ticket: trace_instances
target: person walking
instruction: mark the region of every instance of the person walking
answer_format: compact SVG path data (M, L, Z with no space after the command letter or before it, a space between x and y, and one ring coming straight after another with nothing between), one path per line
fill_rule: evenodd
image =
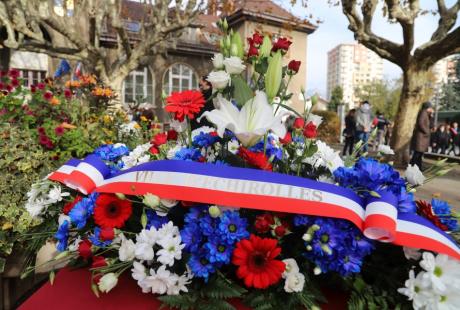
M459 142L460 138L459 133L458 124L457 122L453 122L450 129L450 146L448 150L447 151L447 155L449 155L452 151L456 157L457 156L459 155L456 151L458 146L459 147L460 147Z
M356 128L356 122L355 117L356 109L351 109L345 118L345 128L343 134L345 138L345 144L342 152L343 156L348 155L346 154L351 155L353 151L353 147L355 142Z
M368 141L371 128L373 119L371 115L371 109L370 105L368 101L364 101L359 108L356 113L356 136L358 141L362 141L363 145L362 150L367 153L368 150Z
M375 151L377 150L379 145L384 144L385 134L387 127L389 123L388 121L380 111L377 111L376 121L375 122L375 126L377 129L377 133L376 138L373 145L373 150Z
M428 149L430 142L430 116L434 111L433 106L430 102L426 102L422 104L422 108L418 113L413 135L412 139L413 153L410 163L412 165L417 165L421 171L422 169L422 163L424 154Z
M203 96L206 101L204 106L202 108L199 113L195 118L191 120L191 126L192 130L196 129L203 126L213 127L214 125L207 120L206 118L202 118L199 123L197 120L205 111L211 111L215 109L212 98L212 87L211 83L207 80L207 76L203 76L200 80L199 82L199 86L201 93L202 91Z

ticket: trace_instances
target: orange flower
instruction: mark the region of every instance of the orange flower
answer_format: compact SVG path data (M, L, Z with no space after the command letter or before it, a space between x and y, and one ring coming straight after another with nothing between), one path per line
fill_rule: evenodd
M107 97L112 97L113 93L111 89L109 88L105 88L104 91L104 95Z
M60 100L58 98L53 96L53 97L50 101L51 104L54 105L58 105L60 104Z

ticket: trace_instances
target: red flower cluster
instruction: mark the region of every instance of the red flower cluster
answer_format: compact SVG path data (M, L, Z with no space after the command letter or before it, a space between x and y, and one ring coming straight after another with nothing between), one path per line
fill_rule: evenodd
M290 73L293 74L298 73L299 69L300 69L301 61L291 60L288 65L288 72L292 72Z
M293 128L298 130L302 130L303 135L307 138L312 139L317 137L317 129L316 125L312 122L309 122L309 123L305 125L305 120L302 118L296 118L293 124Z
M50 138L48 137L44 128L39 126L37 130L39 134L39 142L40 144L48 149L53 149L54 147L54 145Z
M272 171L273 168L267 156L261 152L253 152L243 147L239 147L238 155L251 165L259 168L263 170Z
M274 52L278 52L276 51L280 50L283 52L287 52L292 42L286 38L282 37L281 37L273 44L272 51Z
M177 140L178 135L176 131L174 130L170 130L166 133L160 133L156 134L150 142L151 142L152 146L149 150L150 153L154 155L159 153L159 147L164 144L169 140Z
M196 90L187 90L182 92L174 92L166 99L167 103L165 110L168 112L173 114L175 119L181 122L183 121L186 116L190 119L194 119L195 115L199 113L201 109L205 104L205 100L201 92Z
M259 215L256 217L254 225L255 229L258 233L263 234L269 232L271 228L271 226L275 224L275 222L274 218L271 214L265 213L266 214Z
M420 216L424 217L430 221L436 226L442 230L447 232L448 228L448 227L441 222L438 216L434 213L431 205L428 201L419 200L415 202L417 207L417 212Z
M255 32L252 37L246 39L248 40L249 46L247 56L249 58L253 57L257 57L259 55L259 51L258 48L263 42L264 36L260 34L257 32Z
M278 282L286 268L285 264L282 261L274 259L281 253L281 248L277 246L277 239L261 238L252 234L249 239L244 239L238 242L233 253L232 263L238 267L236 273L238 278L243 279L246 286L260 289L264 289Z
M118 198L114 195L106 194L101 194L97 199L95 203L94 215L94 219L96 223L103 228L119 228L123 227L125 222L130 216L132 212L132 205L130 201L126 200L122 200Z

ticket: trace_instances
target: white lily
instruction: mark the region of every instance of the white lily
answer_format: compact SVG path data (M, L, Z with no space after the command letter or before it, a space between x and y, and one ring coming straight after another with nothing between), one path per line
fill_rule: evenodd
M242 144L247 147L255 144L270 130L280 137L284 137L286 133L286 129L281 120L283 115L274 116L272 108L269 104L265 93L261 91L256 91L256 96L248 101L240 110L219 94L216 99L216 105L220 108L205 112L201 117L206 117L208 121L214 123L217 127L217 134L222 137L226 129L231 130Z

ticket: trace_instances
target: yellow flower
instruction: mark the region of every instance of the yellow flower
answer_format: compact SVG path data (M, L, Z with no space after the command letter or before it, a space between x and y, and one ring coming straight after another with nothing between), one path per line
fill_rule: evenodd
M149 121L148 120L143 114L140 118L141 121L145 122Z
M139 129L142 127L137 123L134 125L134 128Z
M108 123L112 122L112 117L108 115L104 115L103 117L103 121L106 123Z
M3 224L2 229L2 230L6 231L4 230L8 230L12 228L13 228L13 224L8 222L7 222Z

